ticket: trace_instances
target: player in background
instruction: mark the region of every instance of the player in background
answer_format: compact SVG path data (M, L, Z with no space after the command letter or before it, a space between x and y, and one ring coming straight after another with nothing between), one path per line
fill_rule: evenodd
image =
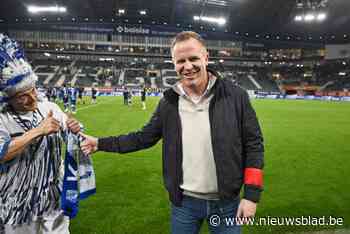
M91 102L92 104L96 104L97 92L98 91L94 88L96 87L92 87L92 92L91 90L92 94L92 98Z
M77 109L76 108L78 92L78 89L73 86L72 85L69 89L69 93L68 91L69 96L70 110L73 114L76 114Z
M64 112L68 112L69 110L69 89L66 84L64 84L62 90L61 89L62 93L64 108Z
M146 97L147 93L146 88L144 85L143 88L141 91L141 96L142 110L146 110Z

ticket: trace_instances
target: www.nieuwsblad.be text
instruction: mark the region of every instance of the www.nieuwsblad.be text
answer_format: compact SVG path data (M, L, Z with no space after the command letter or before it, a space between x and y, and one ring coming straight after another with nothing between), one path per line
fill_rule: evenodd
M211 226L218 226L222 225L229 226L237 225L260 226L340 226L344 225L344 218L340 217L328 216L315 217L311 216L291 217L271 217L273 216L261 217L244 218L236 217L221 217L215 214L210 216L208 221Z

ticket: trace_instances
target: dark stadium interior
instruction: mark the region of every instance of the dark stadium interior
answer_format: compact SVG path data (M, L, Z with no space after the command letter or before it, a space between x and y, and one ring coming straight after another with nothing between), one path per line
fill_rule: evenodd
M350 0L264 0L170 0L160 1L96 0L78 1L4 0L0 12L0 30L21 42L39 77L38 85L46 86L61 86L68 83L76 86L108 88L112 89L127 86L138 88L144 85L153 89L165 89L174 84L177 79L171 59L170 42L175 33L185 30L193 30L199 32L206 41L210 56L210 66L235 83L250 91L287 94L347 96L350 86L349 76L350 72L349 50L350 40ZM32 13L26 8L31 5L44 6L54 5L67 7L65 13ZM196 20L195 16L212 16L211 22ZM221 25L214 21L215 17L227 20ZM314 12L313 20L305 21L309 12ZM305 22L296 19L301 13ZM318 18L325 11L324 19Z
M312 25L305 24L303 25L293 22L293 18L298 9L296 0L210 0L150 0L146 1L142 0L93 0L79 1L59 0L55 1L49 0L2 0L0 11L0 19L6 22L28 22L29 18L33 21L41 21L44 16L48 22L71 22L73 17L78 22L106 22L119 23L168 25L179 26L186 29L205 30L211 30L215 27L216 30L226 31L232 33L239 32L241 36L249 38L255 38L257 34L261 37L268 35L275 38L278 36L285 39L289 36L292 39L312 37L315 41L332 40L342 40L344 34L349 33L350 17L349 13L350 9L350 1L346 0L331 0L327 1L328 20L322 24ZM46 5L55 4L67 6L68 11L57 20L57 15L49 14L37 16L30 15L25 9L28 4ZM224 27L193 22L193 15L203 15L201 14L217 15L226 17L228 22ZM126 13L122 15L118 14L118 9L126 9ZM147 11L147 15L140 15L138 11L143 9ZM336 37L332 39L332 34Z

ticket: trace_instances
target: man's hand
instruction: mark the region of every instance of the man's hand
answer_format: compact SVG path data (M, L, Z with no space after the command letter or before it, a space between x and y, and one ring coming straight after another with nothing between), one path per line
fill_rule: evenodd
M81 146L81 149L85 155L88 155L93 153L97 151L98 149L97 145L98 143L98 139L94 137L81 133L79 133L80 135L84 137L84 139L80 146Z
M243 198L240 202L237 212L237 213L236 217L241 219L243 221L242 225L243 224L247 223L248 219L249 218L254 217L256 212L257 204L251 201L244 199Z
M40 130L40 135L47 135L58 132L60 128L60 122L56 119L53 117L53 113L52 110L50 110L46 118L42 121L38 127L39 132Z
M68 118L66 122L68 128L71 132L75 134L79 132L80 130L80 124L75 118L74 119L72 115L68 115Z

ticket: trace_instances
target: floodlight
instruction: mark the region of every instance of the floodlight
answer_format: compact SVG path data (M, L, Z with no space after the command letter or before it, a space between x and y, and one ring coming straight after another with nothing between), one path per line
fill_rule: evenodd
M66 13L67 10L66 7L58 6L40 6L28 5L27 8L28 12L34 14L43 12L60 13Z
M222 18L218 18L217 21L218 24L221 25L225 25L226 23L226 19Z
M196 21L202 21L211 23L215 23L221 26L226 24L226 19L222 17L218 18L218 17L200 16L195 16L192 18Z
M297 21L302 21L303 19L304 18L300 15L296 15L298 16L295 16L294 20Z
M304 18L305 21L308 22L313 21L315 19L315 15L311 13L307 14L306 14Z
M322 21L326 19L327 15L324 13L319 13L317 16L317 21Z

